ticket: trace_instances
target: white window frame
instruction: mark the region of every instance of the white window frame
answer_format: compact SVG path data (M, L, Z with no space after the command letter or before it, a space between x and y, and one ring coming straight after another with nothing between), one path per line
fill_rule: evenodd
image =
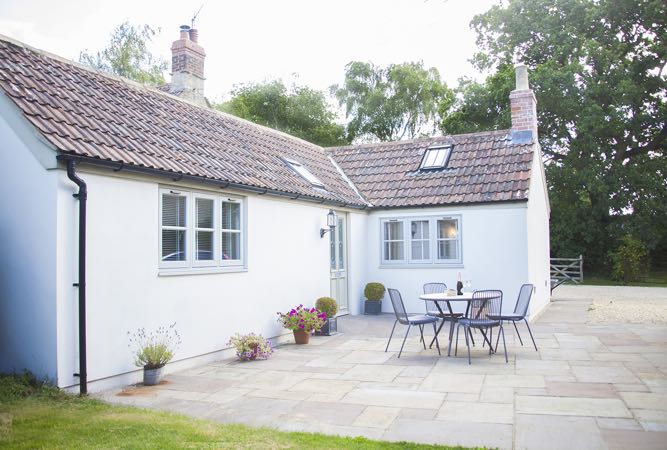
M209 192L167 187L160 187L159 192L158 265L159 275L174 275L247 270L247 231L246 198L241 196L226 194L215 194ZM210 199L214 201L213 253L214 260L196 261L196 233L198 229L196 225L196 198ZM240 230L225 230L240 233L240 259L222 260L222 230L222 202L233 202L240 205ZM162 261L162 229L184 229L186 233L186 261ZM186 227L182 228L176 227L162 227L163 194L178 195L186 198Z
M220 265L224 267L238 267L244 265L245 255L245 218L244 205L242 198L233 196L224 196L219 203L220 207L218 214L220 225L218 232L219 240L218 248L220 253L219 257ZM240 234L240 246L239 250L240 254L240 259L222 259L222 233L229 233ZM227 229L222 228L222 203L231 203L240 205L239 218L239 230Z
M405 264L406 260L406 256L408 251L406 248L406 230L405 223L402 219L389 218L381 220L380 234L381 248L381 259L383 264L390 265ZM395 259L391 260L385 259L385 243L390 242L403 242L403 259ZM385 224L393 222L402 222L403 230L402 228L403 235L403 239L385 239Z
M426 218L411 218L406 221L408 225L409 229L407 230L408 238L407 242L409 246L409 257L408 259L409 263L431 263L433 257L432 248L431 242L433 233L431 221ZM411 231L413 222L423 222L427 222L428 239L413 239ZM414 258L412 253L413 249L412 245L413 241L417 241L421 243L426 242L428 243L427 246L429 253L429 258L422 258L420 259ZM422 246L422 252L423 250L423 244Z
M435 228L433 238L435 243L434 248L435 252L433 256L437 262L442 264L455 263L460 263L462 259L461 250L461 236L460 221L457 217L447 216L441 217L436 217L433 222ZM456 225L457 236L455 239L449 238L439 238L437 232L438 234L438 228L437 223L442 220L451 220L455 221ZM439 258L438 245L440 241L452 241L452 240L456 241L457 258L443 259Z
M386 217L380 218L380 234L379 238L380 244L380 267L402 267L463 266L463 233L462 235L463 224L461 215L454 214L452 215L437 215L394 217ZM439 259L438 254L437 221L442 220L455 220L457 227L457 259ZM384 237L385 222L403 222L404 259L400 260L385 260L384 244L393 240L387 241ZM411 225L413 221L428 221L429 235L428 243L429 255L429 259L412 259L412 248ZM419 239L421 243L425 239Z
M216 216L219 210L219 201L216 196L197 192L192 192L192 267L213 267L217 265L218 255L218 242L216 232ZM197 212L196 203L197 199L205 199L213 201L213 228L211 229L197 228L196 216ZM213 231L213 260L197 260L196 234L200 231Z
M190 215L191 202L189 192L178 189L162 188L159 191L159 240L158 259L162 268L187 268L189 264L191 248L190 239L191 241L191 234L190 226L191 222ZM186 201L186 213L185 218L187 226L183 227L163 226L163 195L171 195L185 197ZM185 260L181 261L165 261L162 259L163 251L163 246L162 231L165 230L184 230L186 235L185 241L186 245Z

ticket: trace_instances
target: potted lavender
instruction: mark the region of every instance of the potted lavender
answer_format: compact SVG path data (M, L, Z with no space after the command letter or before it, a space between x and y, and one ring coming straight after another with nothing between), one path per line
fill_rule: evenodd
M136 366L144 369L143 377L145 385L149 386L158 384L161 380L163 375L163 368L173 357L175 352L181 344L181 338L175 327L176 323L174 323L169 326L162 326L153 331L147 333L144 328L139 328L136 332L132 333L128 332L130 342L129 346L134 349L134 362Z

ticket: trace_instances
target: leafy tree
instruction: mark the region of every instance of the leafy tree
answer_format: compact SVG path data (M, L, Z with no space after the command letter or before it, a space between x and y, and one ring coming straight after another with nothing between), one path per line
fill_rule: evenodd
M343 126L335 123L336 115L329 107L323 93L304 86L293 85L289 90L282 81L272 81L267 83L242 85L236 87L232 92L231 100L214 106L218 109L259 124L271 127L324 147L348 144Z
M480 52L472 59L479 69L494 72L484 84L464 83L461 87L464 97L442 124L443 130L475 130L479 127L508 125L508 84L511 80L510 67L519 60L531 68L531 84L537 96L540 142L547 161L547 176L551 201L552 254L564 256L580 254L582 249L589 265L599 268L622 235L630 233L641 238L650 251L667 239L667 169L665 150L667 143L667 86L665 73L667 61L667 4L662 0L512 0L474 18L471 25L477 32Z
M612 262L612 277L626 284L632 281L639 281L642 277L646 275L646 259L647 253L643 243L631 235L627 234L620 238L620 244L616 250L609 255Z
M385 68L377 67L370 63L354 61L346 66L345 81L342 87L335 85L331 87L331 91L345 108L347 117L351 118L347 126L348 139L353 140L357 138L385 141L416 137L425 132L433 132L443 111L447 110L453 101L453 94L441 80L436 68L425 69L421 63L392 64Z
M488 77L485 83L479 83L473 80L466 78L459 80L459 86L455 89L456 99L452 108L443 118L440 127L444 134L458 134L509 128L511 124L509 105L509 95L514 86L514 68L510 65L502 65L496 73Z
M107 47L100 52L93 54L84 51L80 53L79 61L96 69L120 76L132 79L141 83L153 85L165 84L163 73L167 68L167 64L164 60L154 57L148 49L148 44L156 34L155 30L148 25L139 26L132 25L126 21L121 24L112 32L110 41Z

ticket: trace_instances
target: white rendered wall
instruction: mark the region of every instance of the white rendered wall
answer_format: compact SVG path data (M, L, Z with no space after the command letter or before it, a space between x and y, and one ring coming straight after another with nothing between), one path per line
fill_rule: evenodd
M513 310L520 285L527 282L528 278L526 226L526 203L509 203L503 204L453 207L423 208L377 211L371 213L368 218L367 229L368 239L367 278L364 282L377 281L383 283L386 287L398 289L401 293L407 312L419 313L424 312L425 304L418 297L426 282L445 282L449 288L456 289L457 274L461 272L463 280L471 279L473 289L499 289L503 291L503 310L508 313ZM423 217L435 215L461 215L462 251L463 260L462 264L447 266L442 265L406 267L410 264L395 268L381 267L380 219L384 218ZM383 312L394 312L387 294L382 305Z
M41 378L56 379L56 205L56 191L57 173L47 170L48 164L55 165L55 158L48 159L49 150L4 96L0 94L0 208L0 328L0 372L7 372L28 370Z
M535 145L535 154L531 171L531 177L527 215L528 247L528 256L529 280L535 287L529 310L529 314L534 317L550 302L550 241L549 218L549 208L544 169L540 147Z
M176 361L226 349L229 337L236 332L257 332L269 337L286 333L276 321L278 311L285 311L301 303L310 307L318 297L329 295L329 239L320 239L319 230L325 225L328 207L253 195L247 196L248 248L248 268L247 272L168 276L160 276L158 266L158 233L159 184L154 180L110 176L111 171L97 172L88 171L79 173L88 185L88 262L87 266L88 372L90 382L134 370L127 333L141 327L149 329L175 322L183 340ZM59 302L59 338L64 350L59 360L60 386L70 386L78 381L72 377L67 378L76 368L76 335L70 331L76 328L76 290L65 288L71 285L75 271L62 270L63 298ZM76 215L63 208L59 238L67 240L74 236ZM59 201L77 207L71 196L76 187L71 183L60 186ZM76 260L75 247L63 247L58 260L73 267ZM179 189L188 189L183 183L178 183ZM137 372L131 375L136 382L139 376ZM353 227L351 236L357 235Z

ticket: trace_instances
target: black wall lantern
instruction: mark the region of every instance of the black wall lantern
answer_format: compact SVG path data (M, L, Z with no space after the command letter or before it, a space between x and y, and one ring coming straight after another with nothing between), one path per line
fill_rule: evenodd
M327 215L327 224L328 228L321 228L320 233L320 237L322 238L328 232L332 232L335 230L337 222L337 217L336 213L332 210L329 210L329 212Z

